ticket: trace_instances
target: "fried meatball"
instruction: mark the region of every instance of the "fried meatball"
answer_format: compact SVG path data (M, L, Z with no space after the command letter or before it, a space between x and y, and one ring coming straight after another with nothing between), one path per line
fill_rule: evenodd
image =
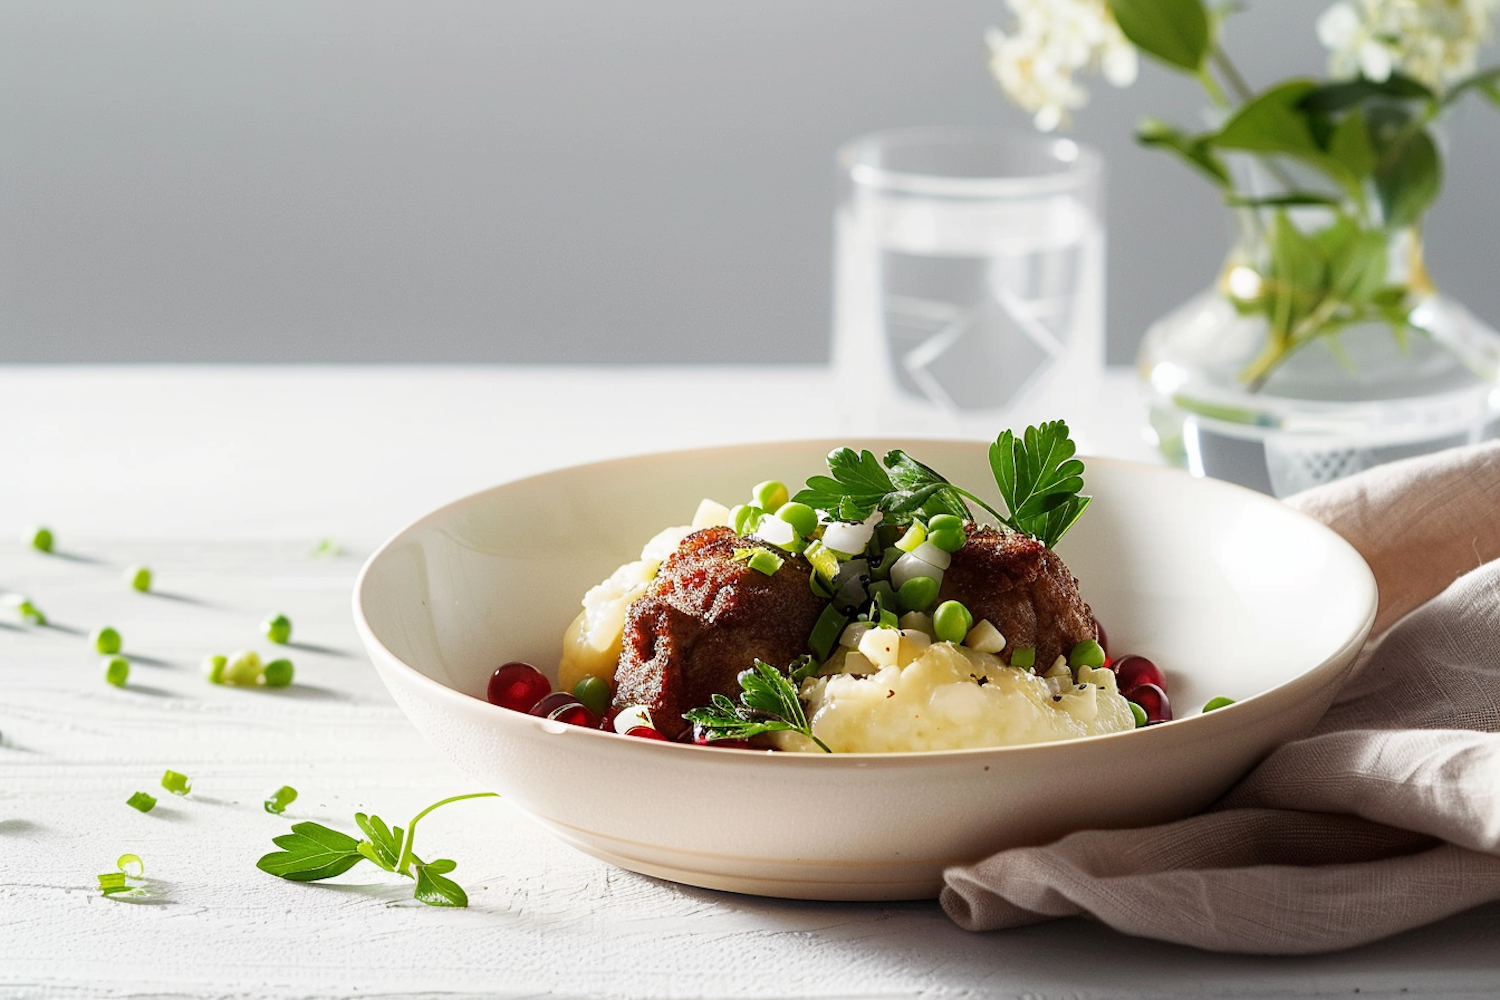
M824 604L809 588L810 568L804 559L771 549L784 560L781 568L769 576L732 557L737 549L771 547L756 539L738 536L728 527L712 527L693 533L663 562L653 583L627 610L620 660L615 675L614 706L647 705L657 730L674 740L687 728L683 712L709 704L715 692L738 698L738 673L752 667L757 658L781 668L806 651L806 642Z
M1045 672L1059 655L1066 656L1078 642L1097 638L1093 614L1080 595L1078 582L1061 558L1039 541L1021 533L970 522L965 527L968 541L953 554L940 589L939 600L957 600L968 608L976 622L987 618L1007 640L1002 658L1008 662L1013 651L1029 647L1035 649L1037 672Z

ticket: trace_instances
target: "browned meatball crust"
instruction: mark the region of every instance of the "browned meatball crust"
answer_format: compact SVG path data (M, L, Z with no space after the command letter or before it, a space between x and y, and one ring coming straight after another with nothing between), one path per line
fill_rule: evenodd
M1097 638L1092 612L1080 595L1078 582L1059 556L1035 539L1021 533L968 522L966 543L954 554L943 577L939 600L957 600L969 609L975 622L987 618L1007 640L1002 658L1008 662L1014 650L1030 647L1036 650L1035 667L1044 673L1059 655L1066 656L1078 642Z
M778 571L769 576L732 557L736 549L771 547L756 539L738 536L728 527L712 527L692 533L663 563L653 583L630 606L626 614L621 657L616 671L614 706L646 705L659 732L674 740L689 726L682 717L684 711L709 704L714 692L736 698L740 692L737 676L758 658L781 668L806 651L806 642L824 604L809 588L810 569L804 559L771 549L785 560Z

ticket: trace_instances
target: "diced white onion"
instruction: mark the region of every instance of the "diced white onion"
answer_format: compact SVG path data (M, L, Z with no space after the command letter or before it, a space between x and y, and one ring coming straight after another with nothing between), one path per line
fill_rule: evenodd
M890 584L897 591L909 580L916 577L929 577L941 583L944 570L919 556L920 548L917 552L902 554L890 568Z
M636 727L646 727L655 728L648 708L642 704L625 708L616 715L613 724L616 733L624 734Z
M834 604L840 608L845 608L862 605L868 600L868 593L864 582L859 576L851 576L837 590L834 597Z
M1054 661L1047 671L1044 676L1051 677L1066 675L1071 679L1072 674L1065 657L1059 655Z
M700 501L691 524L694 531L710 527L729 525L729 508L711 499L705 498Z
M992 654L998 654L1005 648L1006 642L1005 638L988 619L982 619L971 628L964 641L965 645L977 651Z
M951 562L951 555L929 541L925 541L910 553L939 569L946 570Z
M831 522L824 527L823 544L837 552L853 555L864 551L874 533L875 525L868 523L853 524L846 522Z
M793 543L796 537L795 529L787 522L775 516L768 516L761 519L753 534L775 546L785 547Z
M884 628L872 628L863 635L859 642L858 651L875 665L881 667L898 665L899 651L902 634L898 629Z
M918 630L931 637L935 636L931 616L924 612L916 611L910 611L900 616L898 621L903 630Z
M846 627L840 637L839 644L844 647L852 649L857 649L864 634L874 627L868 622L853 622Z
M852 559L841 563L837 574L833 582L835 588L841 587L852 578L867 577L870 573L868 560L861 558L859 559Z

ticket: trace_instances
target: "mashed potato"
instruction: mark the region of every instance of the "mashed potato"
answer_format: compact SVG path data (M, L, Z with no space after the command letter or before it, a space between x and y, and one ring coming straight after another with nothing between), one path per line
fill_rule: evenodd
M1080 668L1076 684L1065 666L1044 676L1007 666L993 655L945 642L925 644L918 640L891 665L878 667L859 652L846 649L832 657L821 675L806 679L801 692L813 732L835 752L895 752L1004 746L1054 741L1134 729L1135 723L1128 703L1117 691L1114 674L1106 669ZM778 749L804 751L818 748L797 733L777 733L770 736Z

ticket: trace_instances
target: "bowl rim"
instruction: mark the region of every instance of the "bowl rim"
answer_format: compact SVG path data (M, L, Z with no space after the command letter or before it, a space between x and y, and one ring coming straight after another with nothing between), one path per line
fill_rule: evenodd
M1315 684L1333 664L1346 663L1345 670L1351 669L1359 649L1369 637L1378 609L1378 585L1366 560L1352 544L1323 522L1270 496L1223 480L1195 476L1172 467L1104 456L1079 455L1089 466L1104 465L1150 475L1191 479L1209 489L1238 494L1253 503L1271 507L1315 527L1355 558L1366 606L1362 622L1348 638L1317 663L1278 684L1218 709L1126 731L1020 745L911 751L812 753L714 747L681 742L636 739L629 742L654 747L652 752L709 753L715 761L776 759L779 767L834 766L837 760L862 769L877 760L897 766L940 760L948 761L1034 754L1059 745L1075 746L1129 738L1165 740L1170 732L1186 736L1209 724L1237 728L1255 723L1270 695L1289 696L1294 689ZM364 612L364 596L374 568L386 553L451 512L499 490L578 471L664 458L710 457L721 463L734 452L783 447L812 449L897 447L915 442L966 447L986 447L984 440L944 437L851 435L839 438L790 438L740 442L714 447L662 449L555 467L493 484L455 498L410 520L381 543L362 564L352 589L352 608L356 629L378 671L393 670L405 681L433 694L449 711L490 711L502 725L521 725L542 734L564 725L497 706L443 684L403 660L380 640ZM619 734L569 725L568 735L589 739L613 739ZM1215 722L1202 721L1210 714Z

